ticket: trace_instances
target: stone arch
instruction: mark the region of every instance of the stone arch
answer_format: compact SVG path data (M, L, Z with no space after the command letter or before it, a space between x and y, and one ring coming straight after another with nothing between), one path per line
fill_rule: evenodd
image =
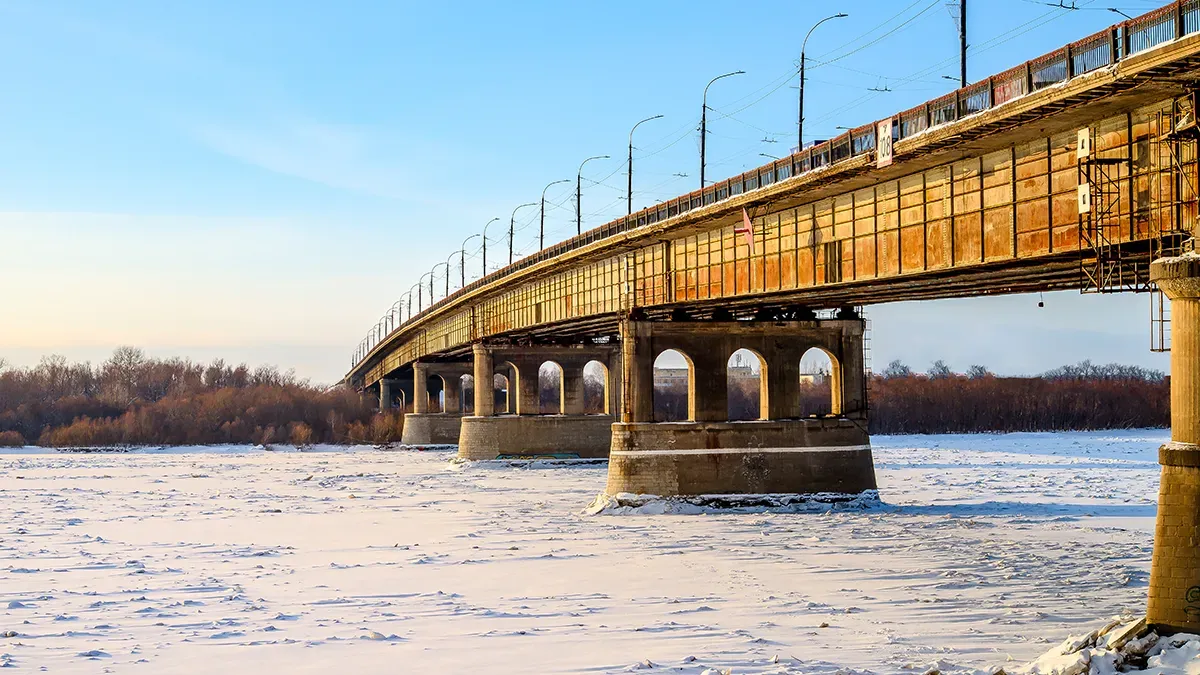
M459 393L460 401L459 410L463 415L473 414L474 410L474 377L470 374L464 374L459 377Z
M656 356L653 365L653 421L691 421L695 419L695 367L692 359L685 353L677 349L665 349Z
M739 348L730 355L726 363L727 403L727 419L731 421L744 420L768 420L768 368L766 359L756 351L748 348Z
M446 389L445 381L441 375L435 374L429 374L426 379L424 390L429 402L428 412L433 413L440 413L445 411L445 402L444 397Z
M562 366L553 360L546 360L538 367L538 414L548 414L559 415L564 413L564 372Z
M842 414L842 369L836 355L823 347L815 346L805 351L801 358L799 366L799 387L802 416L817 417Z
M609 372L607 365L598 360L591 360L584 365L582 374L583 378L583 408L585 414L612 414Z
M514 403L514 394L516 390L518 374L517 368L507 361L496 366L493 378L493 390L495 414L515 414Z

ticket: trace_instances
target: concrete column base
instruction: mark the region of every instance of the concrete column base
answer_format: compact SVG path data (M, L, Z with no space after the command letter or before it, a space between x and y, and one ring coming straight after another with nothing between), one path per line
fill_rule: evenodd
M1160 488L1147 612L1147 622L1161 629L1183 632L1200 632L1200 504L1200 446L1188 443L1170 442L1160 448L1159 455L1161 468Z
M455 445L459 443L460 431L463 416L458 414L442 413L407 413L404 418L404 424L402 434L402 443L408 445Z
M676 496L719 494L832 493L855 494L877 488L868 434L862 426L846 419L799 420L730 422L614 423L606 492L611 495L625 493Z
M462 459L481 460L553 456L567 458L604 458L608 456L613 418L606 415L572 416L568 415L521 416L505 416L481 417L472 416L463 418L458 457Z
M1162 466L1146 621L1162 634L1174 631L1200 632L1200 256L1188 254L1182 256L1155 260L1150 267L1150 278L1171 301L1171 401L1171 441L1160 448L1159 461Z

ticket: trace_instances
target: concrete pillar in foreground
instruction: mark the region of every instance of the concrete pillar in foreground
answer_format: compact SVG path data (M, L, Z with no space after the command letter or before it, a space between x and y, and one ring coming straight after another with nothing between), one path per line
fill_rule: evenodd
M428 373L426 364L418 363L413 363L414 379L414 388L413 411L416 414L424 414L428 413L429 406L428 385Z
M581 415L585 414L584 372L581 366L570 367L574 364L563 365L562 379L560 384L562 405L561 413L565 415Z
M510 382L509 391L511 396L515 388L516 397L515 414L520 415L540 415L539 362L516 362L515 366L517 383L515 387Z
M380 391L379 410L390 410L393 406L392 380L386 379L380 379Z
M1146 623L1176 631L1200 632L1200 256L1190 255L1153 261L1149 276L1171 301L1171 441L1159 449L1159 461L1162 466Z
M620 326L621 344L621 374L620 421L627 424L634 423L653 422L653 364L655 355L650 352L649 336L642 328L647 324L637 321L623 321Z
M453 376L443 375L443 412L447 414L456 414L461 415L461 376L457 377Z
M490 351L483 343L477 343L473 346L474 364L474 415L488 417L493 415L495 406L494 381L494 362Z

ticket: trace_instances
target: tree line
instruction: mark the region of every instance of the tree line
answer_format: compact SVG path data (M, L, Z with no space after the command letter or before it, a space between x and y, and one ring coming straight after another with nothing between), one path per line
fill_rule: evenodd
M44 357L36 367L10 368L0 358L0 445L15 446L91 447L129 445L373 443L399 441L403 423L403 411L378 411L376 401L346 387L322 387L268 365L253 369L216 360L206 365L182 359L153 359L136 348L120 347L103 364L71 363L61 356ZM1096 365L1086 361L1029 377L1000 377L977 365L957 374L939 360L924 373L918 373L897 360L868 378L870 432L881 434L1046 431L1168 426L1169 422L1169 378L1159 371L1115 364ZM741 375L729 381L729 419L758 419L758 378ZM687 415L686 381L675 381L671 386L655 386L656 419L683 420ZM829 379L819 376L799 385L803 414L824 416L831 411ZM599 412L603 404L603 383L590 377L584 384L588 411ZM552 381L543 391L558 391Z
M400 439L402 415L377 413L375 407L356 392L344 387L323 388L267 365L252 369L218 360L206 365L182 359L155 359L132 347L119 347L103 364L71 363L61 356L49 356L33 367L13 369L0 360L0 445L13 446L28 444L61 447L86 447L132 445L248 444L292 443L296 444L382 442Z
M872 434L1014 432L1166 427L1170 422L1170 379L1159 371L1117 364L1097 365L1087 361L1054 369L1033 377L999 377L982 366L971 366L966 373L954 373L943 361L937 361L924 373L917 373L900 361L894 361L882 372L868 377L868 428ZM731 377L728 383L728 419L747 420L759 418L759 381L757 377ZM686 382L676 382L669 386L655 385L655 418L664 421L687 419ZM823 416L831 413L831 393L827 377L820 375L798 386L804 416Z
M1166 427L1170 424L1170 379L1160 371L1117 364L1098 365L1087 361L1057 368L1033 377L999 377L980 366L972 366L965 375L954 373L939 360L924 374L914 373L899 361L891 363L880 375L869 378L869 431L883 434L1047 431Z

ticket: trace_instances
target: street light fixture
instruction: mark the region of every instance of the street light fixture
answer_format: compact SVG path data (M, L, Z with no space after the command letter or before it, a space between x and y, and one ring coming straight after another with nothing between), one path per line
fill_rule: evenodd
M388 312L389 326L389 333L394 330L397 324L397 320L396 319L402 302L398 299L391 307Z
M508 264L512 265L514 257L513 245L515 225L515 216L517 211L521 208L538 205L535 203L526 203L518 206L513 210L510 220L509 238L509 257Z
M460 262L461 288L465 288L465 251L467 242L476 237L482 236L479 234L474 234L465 239L460 250Z
M827 21L834 19L847 17L849 15L844 13L840 13L825 18L819 21L810 28L802 44L799 73L800 77L798 115L798 143L797 152L803 150L804 92L805 78L805 66L806 60L805 51L807 40L818 26Z
M776 156L765 153L759 153L759 156L771 159L772 160L778 160L782 158Z
M409 290L407 294L409 298L408 302L409 320L411 320L413 316L412 307L412 291L414 288L418 290L418 295L420 291L420 282L416 283ZM418 313L420 310L420 305L418 301Z
M486 255L487 251L487 246L486 248L487 240L486 233L487 227L496 222L502 220L498 217L495 217L485 225L483 229L482 238L483 243L482 246L482 276L486 276L488 272Z
M423 300L423 286L421 283L427 274L430 278L429 286L430 290L431 304L432 306L433 290L433 283L432 270L424 274L419 278L418 285L418 312L424 311Z
M661 118L665 116L660 114L643 119L634 125L630 132L629 137L627 173L628 173L627 190L627 215L632 214L632 179L633 157L632 153L633 149L632 138L634 132L638 126L645 122Z
M454 255L460 255L460 272L465 263L465 251L461 250L454 250L447 259L446 282L446 297L450 296L449 295L450 262L452 261ZM462 284L460 289L466 284Z
M577 217L577 236L581 234L582 211L581 204L581 178L583 167L590 161L600 159L607 159L611 157L605 155L603 156L595 156L585 159L580 165L577 175L576 205Z
M435 264L431 271L436 271L437 266L445 266L445 282L443 299L447 298L449 294L449 267L450 269L449 258L444 262ZM433 294L431 289L431 302L433 299ZM450 257L452 258L453 252ZM432 284L432 277L431 282Z
M398 314L401 325L407 320L404 315L405 307L411 307L411 294L407 292L401 295L398 303L400 306L400 310Z
M708 83L704 89L702 100L702 111L700 135L700 175L701 189L705 188L705 165L706 143L706 115L708 107L706 102L708 89L717 80L746 73L740 70L720 75L714 78Z
M554 185L564 183L569 183L569 179L563 179L552 182L544 188L541 198L541 204L539 226L539 250L544 249L544 226L545 204L546 192L548 188Z

